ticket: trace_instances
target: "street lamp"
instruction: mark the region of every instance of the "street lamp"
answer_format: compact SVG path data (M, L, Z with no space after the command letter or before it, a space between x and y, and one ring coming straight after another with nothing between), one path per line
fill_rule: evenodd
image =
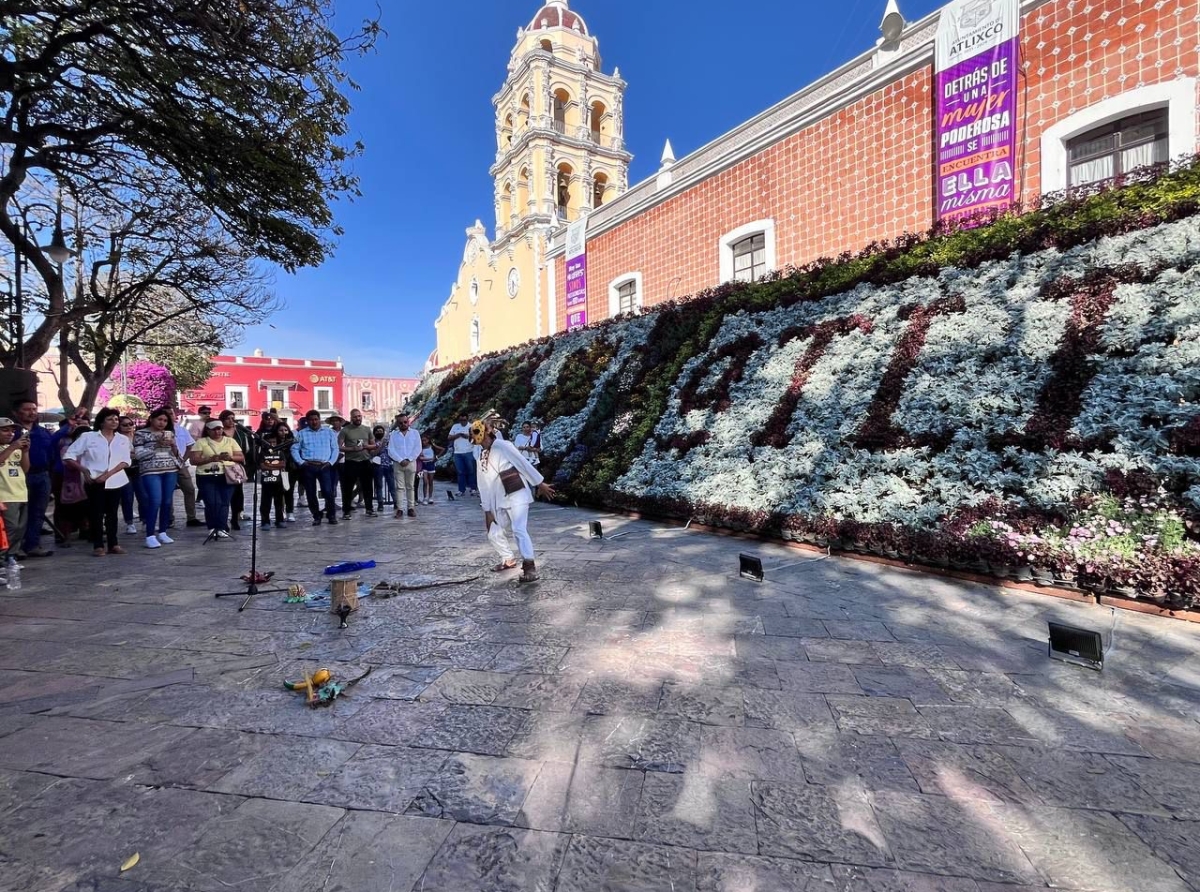
M25 368L23 269L25 260L21 255L18 245L14 244L14 257L15 263L13 289L14 310L11 320L15 345L16 361L17 368ZM59 267L59 273L61 278L63 264L70 256L62 228L62 199L59 193L54 209L55 223L50 244L42 249L49 259ZM22 230L26 238L32 241L35 229L44 229L44 224L29 219L29 211L35 208L51 209L49 205L39 202L30 202L23 205L17 205L17 216L23 225Z
M66 245L62 227L62 200L61 194L57 197L55 224L50 245L44 251L52 261L60 266L66 262L70 255L70 251Z

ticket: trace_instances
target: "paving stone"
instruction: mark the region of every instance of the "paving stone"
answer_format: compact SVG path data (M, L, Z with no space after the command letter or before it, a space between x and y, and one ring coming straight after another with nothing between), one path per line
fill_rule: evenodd
M813 638L802 638L801 642L808 659L814 662L828 662L858 665L880 664L881 660L870 642Z
M834 639L864 641L891 642L895 640L892 634L884 624L879 622L844 620L833 620L829 619L822 621L830 637Z
M1029 786L1046 805L1074 808L1090 808L1113 811L1125 811L1150 814L1164 813L1153 797L1140 787L1134 777L1099 754L1084 752L1074 752L1053 748L998 747L998 751L1011 763Z
M249 757L207 788L215 792L232 793L244 796L286 800L303 800L306 794L321 783L323 774L332 773L353 757L360 747L357 743L286 736L272 736L265 741L257 753Z
M122 776L127 781L148 786L206 788L218 781L236 767L255 757L277 737L245 732L208 729L198 729L185 738L181 745L149 752L142 761Z
M852 667L836 663L816 662L804 664L780 664L777 669L782 688L786 690L828 694L860 694L864 693L858 683Z
M926 670L903 667L880 667L862 666L854 668L854 676L860 688L869 696L902 698L910 700L913 704L919 706L927 704L949 704L953 702L944 690Z
M1185 821L1141 815L1119 815L1120 820L1148 846L1158 858L1171 865L1192 889L1200 891L1200 821Z
M1133 779L1139 788L1147 794L1166 814L1177 818L1195 820L1200 818L1200 765L1166 760L1109 755L1106 760L1117 767L1124 775ZM1142 812L1146 809L1128 806L1113 811Z
M840 730L845 733L927 738L934 737L935 733L927 721L908 700L895 698L873 697L827 696L827 700Z
M633 838L645 773L635 770L613 769L583 764L546 762L542 767L515 821L516 826L542 830L584 834L615 838Z
M873 642L870 648L884 665L932 669L938 668L947 669L957 669L962 668L955 658L940 646L931 644Z
M971 670L935 669L926 670L953 702L971 706L1002 707L1025 697L1025 692L1006 675L998 672L986 672Z
M865 794L854 785L827 787L803 784L784 784L769 782L754 782L752 793L756 812L760 854L767 855L881 866L892 861L886 841Z
M552 673L557 671L568 651L567 647L551 647L535 645L504 645L487 667L494 672L521 673Z
M683 774L646 773L634 833L639 841L716 851L756 854L758 850L750 780L724 777L704 772L690 771Z
M735 686L696 686L672 683L667 683L662 686L657 713L664 718L681 719L701 724L729 726L740 726L746 723L742 688Z
M697 892L838 892L828 865L793 860L707 852L699 852L697 867Z
M528 716L527 711L500 707L451 704L446 707L413 741L418 746L491 755L504 755L513 736L523 725Z
M461 753L450 755L415 798L407 810L407 814L443 818L478 824L510 825L514 822L527 795L538 774L541 763L536 761Z
M782 731L754 728L729 728L707 727L700 732L700 768L711 776L725 776L743 779L766 779L800 782L804 781L804 767L792 734Z
M810 694L787 690L776 691L752 688L742 690L745 710L745 725L749 727L770 728L783 731L794 731L798 733L809 733L815 730L828 730L833 728L833 717L824 697L818 694Z
M518 758L574 763L579 759L582 746L583 732L587 717L576 713L531 711L527 713L522 724L514 733L508 744L506 755Z
M186 848L170 859L144 860L139 865L138 880L150 883L187 883L187 888L209 892L232 889L256 890L269 887L280 880L302 860L343 816L343 810L323 806L258 799L247 800L223 820L211 822L192 847Z
M763 629L766 635L799 638L820 638L829 636L827 628L819 619L800 616L772 616L763 616L762 621Z
M458 824L453 830L414 888L420 892L464 892L477 889L492 892L554 892L556 876L562 863L569 839L567 835L530 830L480 827Z
M956 800L968 798L1021 803L1042 804L1042 800L1026 783L1011 762L995 747L913 739L898 739L895 745L920 786L921 792L933 795L944 795Z
M635 680L604 678L592 678L584 687L575 705L576 711L598 715L656 715L661 697L662 681L648 678Z
M1126 718L1119 723L1124 737L1143 751L1159 758L1189 762L1195 764L1200 762L1200 723L1189 719L1176 719L1160 716L1152 720Z
M946 797L883 792L873 795L874 810L899 866L907 870L954 875L1009 883L1038 881L1037 874L1021 850L1004 832L997 832L996 822L972 806L970 801L960 802Z
M1154 854L1135 834L1112 815L1088 810L1039 807L1017 807L1005 805L987 805L987 809L994 817L993 825L997 825L1021 848L1048 885L1088 892L1187 892L1187 887L1173 868Z
M449 757L444 751L404 747L363 745L352 758L331 769L321 769L317 777L318 783L300 798L314 803L345 808L403 813L418 793L422 791Z
M571 841L562 864L555 892L686 892L695 888L697 853L685 848L576 836Z
M28 801L59 780L53 776L28 772L0 769L0 817Z
M941 739L956 743L973 744L988 744L1031 745L1040 743L1039 739L1004 709L987 707L922 705L918 711Z
M843 865L832 865L831 870L836 892L980 892L980 886L972 879L960 877L949 877L885 868L868 868ZM1022 892L1033 887L1018 887L1006 884L1002 888L1008 892Z
M377 698L404 700L415 700L436 681L445 670L433 667L407 666L375 666L370 675L356 684L354 688L356 695Z
M494 705L533 710L569 712L573 710L587 681L585 676L535 674L515 674L504 689L500 691L494 701Z
M578 758L586 763L618 768L679 773L699 760L701 734L707 731L718 732L739 730L696 725L677 719L653 719L637 716L589 716L583 724Z
M865 790L888 790L915 792L919 790L917 782L897 747L906 740L901 738L894 742L884 737L840 733L823 729L815 733L797 732L793 735L804 766L805 776L810 783L837 787L849 781L859 783Z
M447 710L447 703L408 702L381 699L370 702L355 715L339 721L334 730L334 735L340 738L358 742L391 745L411 744Z
M789 663L806 663L809 658L804 644L807 639L792 637L768 635L750 635L748 636L737 636L734 640L736 656L744 660L773 660Z
M190 729L138 724L128 724L65 718L45 718L7 736L0 750L0 767L38 771L72 777L103 779L121 776L153 753L166 751L180 745L194 732Z
M454 828L453 822L365 812L350 812L341 818L311 851L271 888L271 892L311 892L318 887L327 890L391 890L395 892L412 892L435 854L442 846Z

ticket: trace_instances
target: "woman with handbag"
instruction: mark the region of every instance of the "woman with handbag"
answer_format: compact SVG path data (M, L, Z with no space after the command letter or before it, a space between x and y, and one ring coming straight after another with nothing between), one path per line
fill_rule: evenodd
M257 469L257 450L254 433L238 421L234 412L228 409L221 412L218 418L223 424L226 438L235 442L244 455L244 468L247 480ZM232 530L240 530L240 521L249 518L245 511L245 495L243 487L239 484L233 490L230 502Z
M170 413L165 409L158 409L150 414L145 426L135 431L133 439L133 453L139 469L138 484L141 490L141 505L146 531L146 548L157 548L175 541L166 533L170 522L173 497L181 464L181 457L176 443L174 426Z
M501 562L493 568L494 573L516 568L517 564L508 539L514 539L522 559L522 573L518 581L523 584L538 581L533 543L527 529L528 510L535 498L526 484L535 488L537 495L547 499L553 498L556 492L521 454L513 444L501 438L497 432L505 426L503 420L495 416L473 422L470 429L471 442L480 448L478 463L478 482L488 538L501 557Z
M69 446L64 456L64 465L80 472L84 482L89 508L91 534L95 556L100 557L109 554L126 554L117 542L118 518L124 487L129 485L126 469L132 464L131 439L118 433L120 414L115 409L106 408L97 413L93 431L84 434Z
M223 423L218 420L211 420L205 425L204 436L194 443L189 454L190 461L196 467L197 483L205 508L205 522L211 536L217 539L229 539L229 512L233 491L240 488L247 478L243 465L245 461L243 453L234 438L226 435Z

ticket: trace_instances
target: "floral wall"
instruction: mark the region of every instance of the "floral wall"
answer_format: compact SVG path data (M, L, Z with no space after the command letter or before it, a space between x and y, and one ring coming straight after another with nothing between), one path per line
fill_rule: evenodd
M1194 541L1200 494L1200 170L1192 163L1164 176L1147 175L1124 186L1056 202L973 229L932 232L782 272L756 285L733 284L626 318L439 371L424 379L413 400L422 407L419 424L443 434L457 412L496 409L516 422L540 417L546 454L543 471L576 499L977 571L1188 605L1200 592L1200 551Z

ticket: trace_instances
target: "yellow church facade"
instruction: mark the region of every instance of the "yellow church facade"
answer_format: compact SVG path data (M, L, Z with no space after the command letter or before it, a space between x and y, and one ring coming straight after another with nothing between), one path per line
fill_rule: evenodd
M549 0L517 35L504 84L494 98L497 156L490 172L494 180L495 230L491 239L481 219L465 231L467 237L457 277L436 321L438 367L549 335L562 327L557 319L552 268L545 255L554 233L628 190L629 153L624 149L622 104L625 85L616 68L611 75L602 73L598 40L566 0Z

